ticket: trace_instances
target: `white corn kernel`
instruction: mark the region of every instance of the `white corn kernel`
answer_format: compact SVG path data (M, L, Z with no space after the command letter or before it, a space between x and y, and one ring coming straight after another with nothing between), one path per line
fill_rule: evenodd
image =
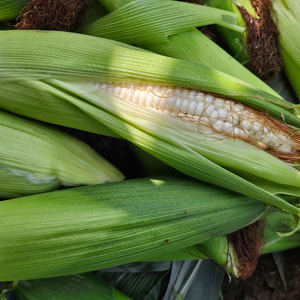
M221 108L225 107L224 106L224 100L219 98L216 98L214 101L214 105L216 109Z
M252 126L252 124L246 120L243 120L241 123L241 127L246 130L250 130Z
M189 102L190 101L194 101L196 96L196 91L195 90L191 90L190 92L189 90L188 97Z
M161 97L160 97L156 95L156 96L153 97L154 101L153 100L154 104L154 108L156 109L159 109L161 100Z
M196 102L203 102L204 96L204 94L202 93L197 93L195 99Z
M185 99L184 101L183 99L180 109L180 111L185 114L186 112L187 114L188 106L190 102L189 100Z
M223 128L223 126L224 122L217 120L213 126L218 132L222 132Z
M218 119L218 112L215 110L214 110L211 115L209 119L209 124L213 126L216 122Z
M225 122L224 121L223 127L223 131L227 133L232 133L233 132L233 128L231 123Z
M163 99L161 100L159 109L162 111L166 110L166 99L165 98L161 98Z
M215 98L211 95L206 95L206 97L204 97L205 101L204 99L205 106L209 105L210 104L214 101Z
M206 117L210 117L210 116L215 109L213 105L210 105L206 107L203 113L203 116Z
M181 97L177 97L175 101L174 108L172 109L176 112L179 112L181 107L182 102L182 98Z
M121 87L120 97L124 99L125 99L127 95L128 89L127 87L123 87L122 89Z
M148 94L146 100L146 107L151 108L153 108L153 98L152 94Z
M197 116L201 116L203 112L204 108L204 106L203 102L199 102L199 104L198 102L195 109L195 113L193 113Z
M134 93L132 100L133 103L139 104L139 100L141 92L140 90L136 90Z
M192 116L195 114L195 111L197 103L196 101L191 101L188 106L187 113L188 114Z
M127 92L126 99L128 101L132 101L133 95L134 94L132 90L130 90Z
M176 99L176 98L177 97L173 96L167 99L167 109L171 110L172 112L174 107L174 106Z
M147 93L145 90L141 92L139 101L139 105L142 106L146 106L146 101L148 93Z
M227 111L223 108L219 108L218 111L218 119L222 121L225 121L228 117L228 111Z

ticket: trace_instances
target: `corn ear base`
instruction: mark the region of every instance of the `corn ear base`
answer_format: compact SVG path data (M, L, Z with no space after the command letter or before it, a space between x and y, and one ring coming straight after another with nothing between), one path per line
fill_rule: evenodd
M233 248L228 241L227 236L221 236L209 240L199 244L172 252L165 255L155 256L145 259L145 261L170 261L191 260L208 259L212 259L216 263L228 273L238 278L239 276L238 270L239 262L236 254Z
M0 281L24 280L67 275L105 268L139 260L151 256L165 254L236 230L264 217L272 211L259 201L213 186L181 178L157 178L125 181L95 186L77 188L14 199L0 202L0 214L1 218L0 231L1 242L0 247Z
M64 300L68 299L77 300L85 299L90 300L130 300L130 298L121 293L106 282L98 278L91 273L84 273L86 274L70 275L72 276L50 278L46 279L40 279L28 281L18 281L14 286L15 293L20 300L32 300L37 299L50 300L54 299L59 300Z
M10 114L0 110L0 133L1 137L0 152L0 197L5 198L15 197L48 191L63 185L68 186L91 184L96 184L123 179L123 175L113 166L105 160L87 145L81 141L67 134L53 128L48 127L43 124Z

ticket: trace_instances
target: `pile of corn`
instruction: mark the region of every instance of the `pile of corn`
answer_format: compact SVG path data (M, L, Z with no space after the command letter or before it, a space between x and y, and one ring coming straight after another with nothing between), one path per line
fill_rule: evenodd
M287 101L195 28L213 23L240 34L244 29L237 25L235 13L198 5L173 1L149 0L121 1L99 0L87 16L81 18L76 32L52 31L51 22L33 30L16 30L13 24L28 25L32 7L45 6L37 1L24 8L29 1L5 1L0 4L0 126L0 281L5 282L2 294L13 288L21 299L68 299L78 299L89 292L91 300L102 294L102 299L130 299L124 295L94 278L92 274L75 275L131 262L211 258L235 277L246 278L255 270L258 255L300 246L292 237L299 234L300 158L299 107ZM87 137L92 133L129 141L149 177L127 180L119 170L84 142L65 132L67 127L82 130L81 135ZM298 41L288 37L289 29L282 29L285 34L279 35L283 53L287 52L286 38L294 46ZM252 231L250 240L232 241L232 233ZM281 22L281 0L275 0L274 7L280 27L285 28ZM235 242L250 250L252 257L246 260L243 253L235 247ZM252 226L264 219L268 220L265 229ZM263 230L266 238L262 244Z

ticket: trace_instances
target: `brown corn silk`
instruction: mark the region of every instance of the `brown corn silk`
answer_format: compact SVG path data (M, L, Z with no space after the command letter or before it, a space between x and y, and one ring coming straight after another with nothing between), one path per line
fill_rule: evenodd
M238 277L244 280L248 278L252 275L256 268L258 258L261 254L263 249L264 235L264 231L266 224L266 220L260 220L245 227L239 230L228 235L228 243L234 248L236 255L235 261L237 261ZM229 256L229 263L231 259Z
M16 25L16 29L27 30L32 30L36 29L43 30L74 31L79 20L87 10L90 0L31 0L28 4L22 11L18 19L18 23Z
M247 50L249 58L249 61L247 65L248 69L260 78L264 80L270 79L276 76L282 68L282 60L279 54L276 42L276 39L279 33L278 29L271 16L272 3L271 0L251 0L251 3L255 11L259 18L255 18L248 13L244 8L238 6L243 16L247 28L246 32L247 36Z
M294 146L292 147L292 151L288 153L283 152L278 149L273 145L269 143L261 141L258 136L253 136L249 134L236 135L234 131L234 126L232 126L232 133L223 132L222 134L229 137L233 138L237 138L255 146L274 156L283 161L287 163L296 163L300 162L300 137L299 130L280 121L269 116L268 116L267 112L265 113L257 111L252 108L235 101L229 100L233 103L243 106L246 111L250 112L251 115L247 114L243 115L242 111L241 120L246 120L254 123L256 122L262 124L262 128L267 128L269 134L272 134L277 137L282 136L288 137L294 142ZM203 124L210 127L214 131L218 133L213 127L208 124ZM231 110L231 116L233 113Z

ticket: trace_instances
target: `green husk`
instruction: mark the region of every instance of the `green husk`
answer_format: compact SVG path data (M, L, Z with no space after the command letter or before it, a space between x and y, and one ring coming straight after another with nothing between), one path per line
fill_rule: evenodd
M233 258L233 266L237 266L237 261L234 252L228 254L228 247L229 243L226 237L217 237L202 244L196 245L172 252L165 255L151 257L144 260L149 261L160 261L179 260L212 259L229 272L234 275L231 271L235 269L227 269L232 265L228 262ZM297 221L294 216L283 211L276 211L266 217L266 226L264 232L264 239L262 251L262 254L266 254L300 247L300 232L299 230L291 236L281 236L277 233L289 233L297 225Z
M246 32L240 33L235 31L229 30L220 26L215 26L215 28L223 42L226 44L229 49L229 51L233 56L236 59L242 64L245 65L249 59L247 51L246 36ZM224 10L235 13L238 17L237 18L239 26L246 27L246 25L242 15L238 7L242 7L248 11L253 17L257 18L256 14L251 4L250 0L245 0L239 1L229 0L225 1L221 0L203 0L203 3L208 6Z
M81 141L67 134L56 129L50 128L43 124L0 111L0 133L1 137L0 150L0 198L10 198L44 192L55 189L63 185L68 186L96 184L113 181L122 180L123 176L117 169L105 160L87 145Z
M167 32L167 37L168 41L161 43L156 43L138 44L138 46L163 55L205 65L209 67L226 73L251 84L276 96L281 97L267 85L244 67L197 29L193 29L171 36L171 32ZM115 1L113 0L98 0L107 10L111 12L127 4L132 1L124 0ZM123 27L118 28L122 31L122 36L124 35L135 43L139 43L134 35L131 35L127 27L123 23ZM152 20L157 22L157 26L161 29L163 27L166 32L166 18ZM142 33L145 23L142 19L138 25L137 23L135 29ZM93 31L92 34L102 38L103 30ZM111 25L110 17L106 15L106 22ZM109 38L113 39L117 37L110 35ZM149 12L148 18L151 18L151 12ZM89 34L88 29L84 33Z
M40 279L28 281L18 281L14 286L15 293L20 300L35 300L39 299L48 300L67 300L65 299L80 300L84 299L87 300L130 300L130 298L121 293L106 282L98 278L91 273L84 273L86 274L70 275L72 276L50 278L46 279Z
M300 69L300 45L299 32L300 28L299 21L300 5L298 1L286 0L277 0L273 2L273 13L274 19L278 26L280 34L279 33L278 39L280 51L283 59L285 73L286 73L294 90L299 98L300 92L300 83L299 79Z
M287 213L283 211L279 211L267 217L267 226L265 232L265 243L263 253L269 253L281 251L290 249L300 247L300 232L299 230L291 236L282 236L277 233L287 233L291 231L296 225L297 221L294 216Z
M7 111L41 121L58 125L69 127L86 131L114 137L120 137L112 131L86 114L84 112L68 102L64 100L73 96L66 94L44 82L36 80L37 81L31 81L11 82L0 85L0 107Z
M194 27L212 24L218 24L240 32L245 29L236 25L236 15L232 13L212 8L186 3L156 0L136 0L120 8L106 16L84 27L79 32L91 35L97 35L100 33L102 38L108 38L131 44L134 43L142 44L167 42L169 35L173 35L190 29ZM158 26L158 20L164 20L164 26ZM143 27L139 27L142 21Z
M156 255L161 255L217 237L234 231L264 217L272 211L261 202L214 186L181 178L155 178L119 182L102 185L77 188L14 199L0 202L0 281L24 280L67 275L105 268L139 260Z
M16 19L22 10L26 5L29 1L30 0L1 0L0 7L0 22L8 21Z

